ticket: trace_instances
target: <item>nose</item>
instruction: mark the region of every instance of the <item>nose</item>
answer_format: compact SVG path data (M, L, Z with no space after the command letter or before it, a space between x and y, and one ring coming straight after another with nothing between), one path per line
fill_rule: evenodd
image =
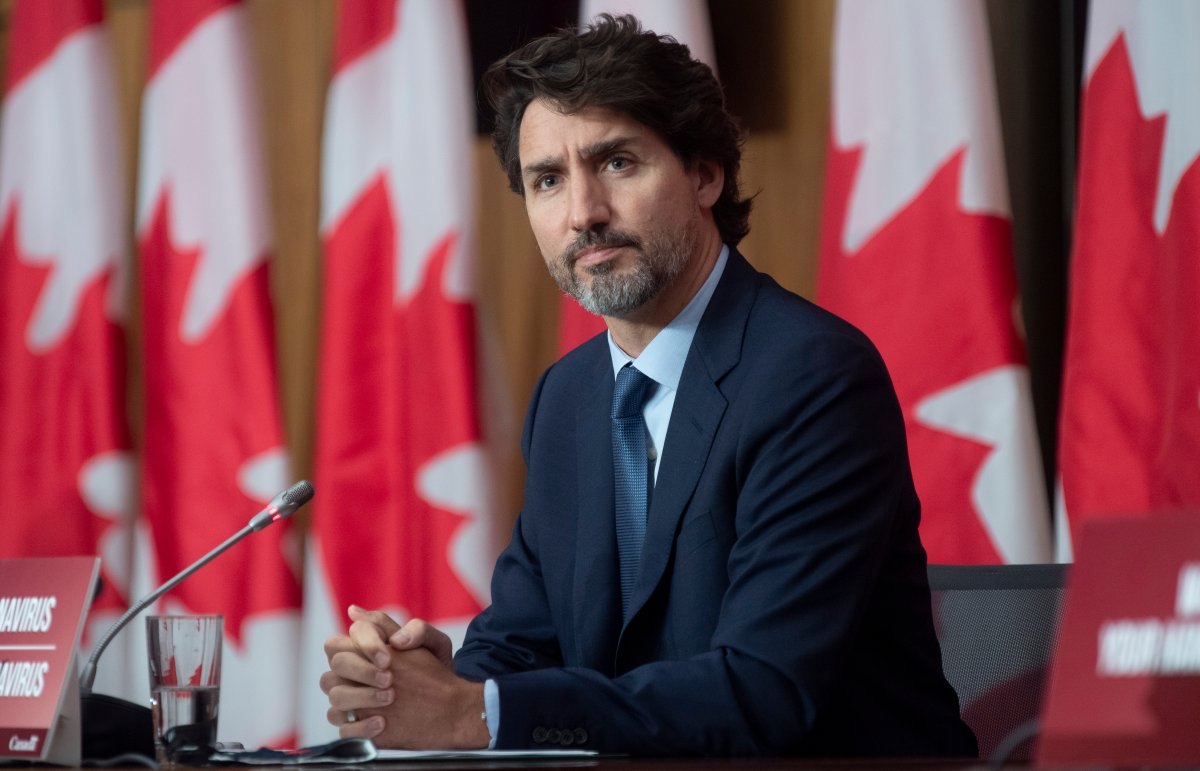
M569 219L571 228L576 232L583 232L609 223L610 209L606 190L602 182L588 175L576 175L570 184Z

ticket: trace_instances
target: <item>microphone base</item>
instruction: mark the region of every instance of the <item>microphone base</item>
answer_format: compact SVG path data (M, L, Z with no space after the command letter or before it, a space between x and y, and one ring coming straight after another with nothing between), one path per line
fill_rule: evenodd
M127 754L137 754L153 759L155 755L151 710L147 707L105 694L92 693L81 696L82 757L86 760L104 760Z

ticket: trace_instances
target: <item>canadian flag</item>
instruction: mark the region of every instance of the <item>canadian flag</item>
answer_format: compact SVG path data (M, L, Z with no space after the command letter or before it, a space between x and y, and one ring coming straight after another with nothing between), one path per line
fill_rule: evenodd
M307 744L333 735L316 678L327 668L320 645L328 635L345 631L348 604L384 609L402 621L419 616L446 630L458 645L470 619L489 602L489 582L496 552L489 507L492 499L477 397L476 313L474 303L474 117L465 24L460 3L441 0L366 0L338 5L334 74L328 95L322 171L321 227L325 253L323 322L318 381L315 481L317 489L307 557L305 613L302 737Z
M643 29L662 35L670 35L680 42L688 46L693 57L707 64L716 72L710 21L706 0L583 0L581 7L581 24L586 25L602 12L614 15L631 14L640 19ZM603 319L586 311L569 295L563 294L560 298L558 349L561 356L597 334L606 330Z
M863 329L877 344L892 374L905 418L914 478L923 506L921 534L931 561L947 563L1040 562L1051 558L1050 523L1032 414L1028 373L1018 329L1017 292L1011 242L1011 226L989 42L981 0L841 0L836 17L832 129L828 158L818 294L821 303Z
M159 578L167 579L233 534L290 481L282 436L276 381L272 311L268 290L268 263L272 246L258 117L259 107L246 9L231 0L156 0L151 4L149 80L143 97L140 164L136 224L142 259L142 297L146 384L143 507L152 530ZM253 745L294 743L299 584L285 551L290 542L288 523L280 523L252 536L167 595L165 610L224 614L225 628L219 737Z
M1200 508L1200 253L1200 48L1200 5L1190 2L1138 2L1099 0L1091 4L1086 42L1077 205L1061 415L1059 460L1061 496L1073 533L1086 519L1111 515Z
M94 641L128 605L132 594L132 485L134 470L125 405L125 319L128 248L125 194L111 56L101 0L21 1L12 7L0 146L0 426L0 499L4 508L0 557L100 554L104 589L92 609L84 644ZM129 642L123 634L107 654L95 686L100 691L144 699L147 693L128 686L129 663L118 651ZM144 670L144 646L138 660Z

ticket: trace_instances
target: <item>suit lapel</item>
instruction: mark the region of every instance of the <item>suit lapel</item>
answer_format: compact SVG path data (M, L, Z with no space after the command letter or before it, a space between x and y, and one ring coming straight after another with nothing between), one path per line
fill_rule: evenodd
M632 617L642 607L662 578L670 557L679 520L696 486L726 407L726 401L714 384L706 378L696 378L694 382L681 379L669 425L667 439L649 512L639 575L631 600Z
M611 670L621 617L619 594L620 584L614 525L614 504L610 408L613 391L613 378L610 358L606 345L596 347L598 352L590 389L582 391L576 418L578 512L575 549L576 557L573 589L576 649L581 664L605 672Z
M702 318L686 360L673 408L649 514L639 577L631 600L632 620L662 580L671 555L679 522L699 480L727 405L717 383L738 363L745 324L755 298L754 283L755 271L736 250L731 250L724 272Z

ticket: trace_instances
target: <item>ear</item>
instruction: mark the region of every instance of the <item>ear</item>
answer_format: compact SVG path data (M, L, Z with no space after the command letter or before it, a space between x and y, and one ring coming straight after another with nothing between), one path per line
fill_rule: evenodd
M695 162L697 193L698 203L704 208L710 209L718 200L722 192L724 184L724 170L721 165L711 160L702 159Z

